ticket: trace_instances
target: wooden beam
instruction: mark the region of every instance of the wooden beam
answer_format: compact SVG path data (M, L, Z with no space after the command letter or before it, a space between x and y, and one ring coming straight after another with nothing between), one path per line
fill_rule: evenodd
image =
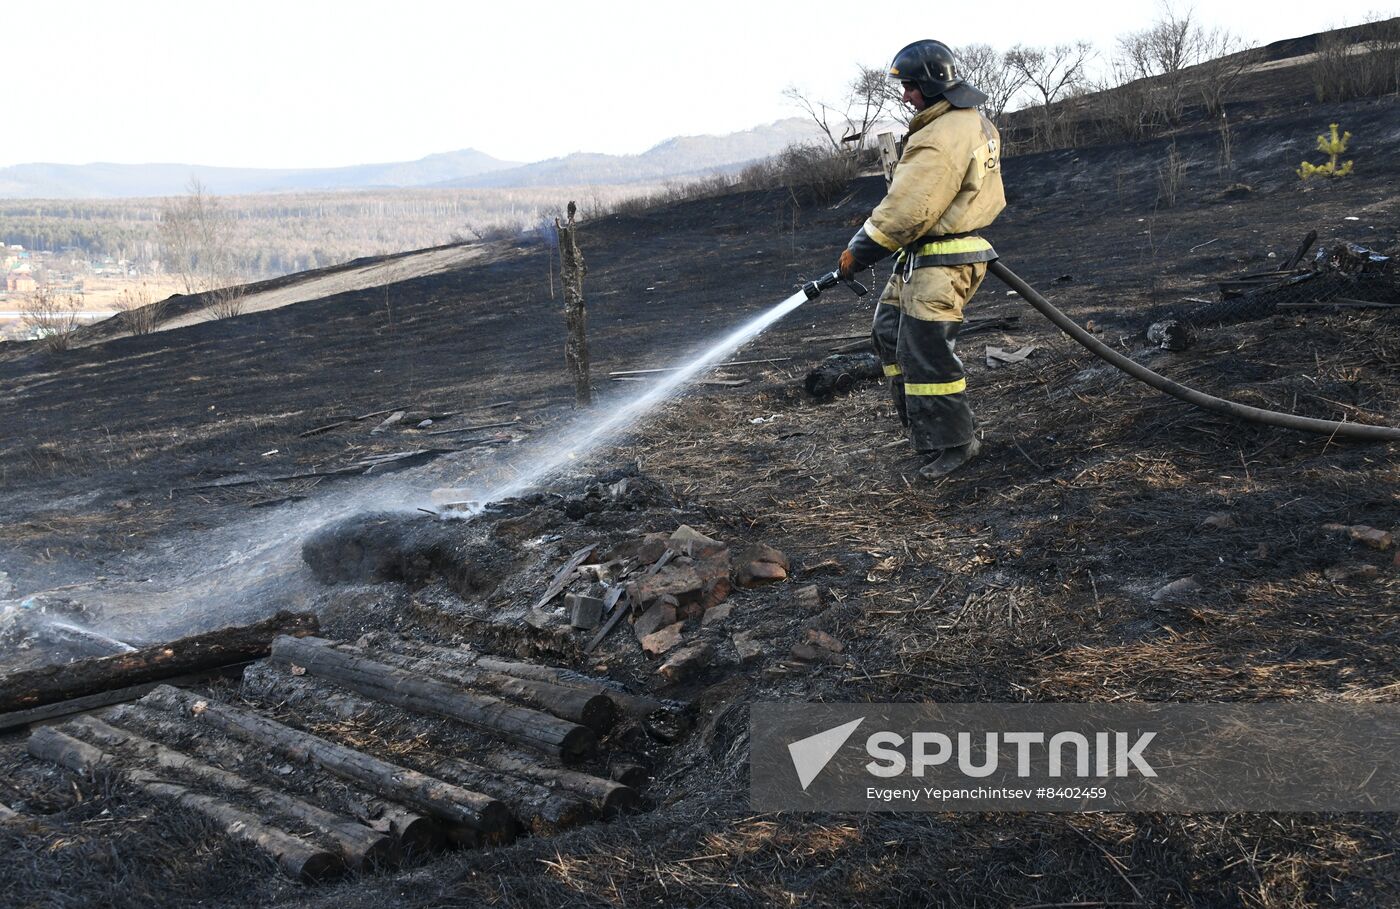
M262 657L270 651L272 640L279 635L315 633L319 626L313 613L292 613L284 611L257 623L220 629L123 653L61 665L50 665L0 676L0 711L13 712L165 679Z
M155 688L160 682L150 682L142 684L114 689L18 711L0 714L0 732L42 722L54 720L137 700ZM218 677L235 677L249 662L243 661L200 672L173 677L162 681L170 684L181 685L202 684Z
M565 349L565 359L574 381L577 406L584 407L591 405L590 362L587 338L587 321L583 290L585 267L583 256L577 242L575 220L576 204L569 201L567 223L555 219L561 267L561 282L563 287L568 333Z

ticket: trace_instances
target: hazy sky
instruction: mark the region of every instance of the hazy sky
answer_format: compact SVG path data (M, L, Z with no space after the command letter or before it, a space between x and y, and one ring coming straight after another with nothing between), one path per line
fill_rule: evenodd
M0 66L8 92L0 166L24 162L173 162L217 165L309 167L417 159L427 154L469 147L509 160L531 161L579 150L633 154L673 135L730 132L798 113L780 94L791 83L822 97L837 97L859 63L882 65L906 42L929 36L949 43L1045 44L1083 39L1109 50L1116 35L1148 26L1160 12L1159 0L1009 0L1000 3L744 2L459 2L327 0L125 0L44 0L5 10ZM1315 0L1233 0L1228 4L1197 3L1198 18L1261 43L1361 21L1365 7L1343 17L1341 4Z

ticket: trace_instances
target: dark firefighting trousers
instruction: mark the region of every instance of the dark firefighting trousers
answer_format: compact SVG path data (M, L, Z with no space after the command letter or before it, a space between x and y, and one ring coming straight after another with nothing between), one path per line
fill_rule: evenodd
M967 400L965 373L954 348L965 307L986 275L986 262L970 264L897 269L882 293L874 314L873 339L902 422L909 428L913 448L921 453L936 454L943 449L965 445L973 441L974 417Z

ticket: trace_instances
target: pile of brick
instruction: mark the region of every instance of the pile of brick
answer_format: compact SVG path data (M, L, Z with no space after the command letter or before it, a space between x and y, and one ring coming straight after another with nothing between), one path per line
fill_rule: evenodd
M753 588L786 580L791 569L787 556L771 546L756 543L735 554L726 543L710 538L686 524L669 533L651 533L613 548L604 562L578 565L573 576L590 582L586 588L565 596L565 611L573 628L601 636L624 617L630 620L632 632L646 656L661 661L656 672L666 682L679 682L706 667L714 657L713 635L707 632L723 624L735 606L728 600L734 588Z

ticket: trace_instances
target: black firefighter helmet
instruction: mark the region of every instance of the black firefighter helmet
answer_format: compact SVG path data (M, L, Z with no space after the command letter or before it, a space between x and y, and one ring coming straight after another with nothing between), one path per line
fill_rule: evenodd
M889 68L888 77L894 81L915 83L930 105L940 95L956 108L976 108L987 99L987 95L969 84L958 75L954 56L950 48L938 41L926 39L909 44L897 53Z

